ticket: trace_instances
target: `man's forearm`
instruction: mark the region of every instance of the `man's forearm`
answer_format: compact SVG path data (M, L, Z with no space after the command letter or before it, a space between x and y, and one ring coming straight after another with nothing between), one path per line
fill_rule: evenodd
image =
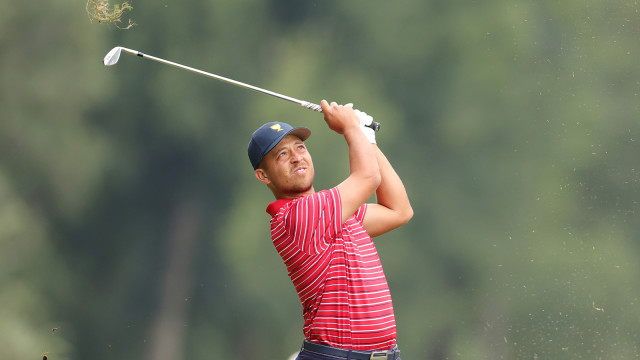
M373 177L378 177L379 171L379 163L374 162L371 156L371 151L373 147L367 140L365 136L361 133L359 129L355 128L351 133L344 132L344 136L349 150L349 156L350 174L353 176L359 176L364 178Z
M323 110L325 121L332 130L344 136L349 149L349 158L350 174L344 181L337 186L341 198L342 220L345 221L374 193L381 181L378 162L371 155L372 147L366 137L361 131L359 125L359 117L351 107L337 105L334 101L329 105L326 100L322 100L321 105Z
M344 136L349 149L350 176L338 186L342 201L342 220L346 221L376 190L381 181L381 176L378 163L371 155L372 146L357 127L354 132L345 132Z
M412 217L413 213L407 193L403 183L382 151L374 143L373 147L375 150L381 177L381 182L376 191L377 203L386 207L391 210L398 213L400 217L406 217L407 221Z

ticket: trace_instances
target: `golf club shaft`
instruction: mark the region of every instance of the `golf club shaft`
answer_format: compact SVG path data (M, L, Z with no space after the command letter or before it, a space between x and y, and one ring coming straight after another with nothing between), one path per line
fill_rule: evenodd
M322 113L322 109L320 105L297 99L271 91L258 87L238 81L204 71L180 64L143 53L139 51L126 48L120 47L121 50L138 56L186 70L213 78L218 80L266 94L301 105L302 107ZM380 124L374 121L368 126L377 131L380 129Z

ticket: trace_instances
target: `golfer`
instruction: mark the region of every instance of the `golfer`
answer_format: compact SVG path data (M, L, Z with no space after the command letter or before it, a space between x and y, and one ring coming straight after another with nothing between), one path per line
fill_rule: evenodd
M309 129L280 122L267 123L254 132L248 147L248 154L257 179L268 186L277 200L268 205L267 211L271 216L271 235L273 243L284 262L302 305L304 321L303 331L305 338L297 360L316 359L320 360L353 359L398 360L400 352L396 344L396 327L393 307L388 285L372 238L385 233L408 222L413 214L404 186L386 158L377 146L374 131L366 126L374 120L366 113L323 100L321 104L325 121L330 129L343 136L348 144L350 175L334 188L317 192L313 188L314 170L311 156L304 142L310 135ZM377 204L365 203L375 192Z

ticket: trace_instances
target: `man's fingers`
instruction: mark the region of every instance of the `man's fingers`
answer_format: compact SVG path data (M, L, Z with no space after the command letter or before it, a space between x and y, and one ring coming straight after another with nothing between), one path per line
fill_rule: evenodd
M341 105L334 101L330 102L330 103L327 101L323 99L324 100L321 100L320 104L324 109L325 105L327 107L336 108L345 107L353 109L353 103L348 103L344 105Z
M323 99L324 100L321 100L320 104L323 111L324 112L326 113L327 109L328 109L329 105L327 101Z

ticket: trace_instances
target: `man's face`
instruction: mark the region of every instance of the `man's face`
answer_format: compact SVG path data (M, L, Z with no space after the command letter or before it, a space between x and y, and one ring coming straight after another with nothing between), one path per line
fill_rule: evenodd
M282 139L263 159L260 167L255 172L256 177L270 188L274 194L278 199L285 198L294 198L313 193L314 168L311 157L304 143L301 139L294 135L289 134Z

